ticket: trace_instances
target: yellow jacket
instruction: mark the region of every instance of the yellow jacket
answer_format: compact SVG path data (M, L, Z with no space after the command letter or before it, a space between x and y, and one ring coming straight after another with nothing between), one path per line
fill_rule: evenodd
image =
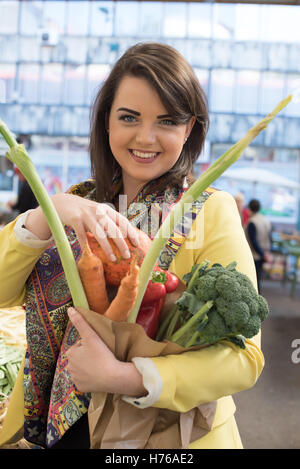
M162 380L162 392L154 407L165 408L179 412L185 412L201 404L218 400L217 409L212 430L202 438L190 444L189 448L238 448L242 447L234 418L235 406L231 394L250 388L255 384L264 366L264 358L260 348L260 334L250 340L246 340L246 349L243 350L231 343L225 341L198 351L187 352L181 355L152 358ZM233 261L237 261L237 269L249 276L256 287L256 276L253 258L242 228L239 214L234 200L227 192L217 191L208 198L193 225L191 235L181 247L170 266L171 270L181 278L190 271L193 265L207 259L212 263L216 262L226 265ZM14 234L15 220L0 232L0 307L8 307L22 304L25 294L25 282L44 249L26 247L17 240ZM0 447L18 433L23 425L23 372L21 368L11 399L8 411L0 437Z

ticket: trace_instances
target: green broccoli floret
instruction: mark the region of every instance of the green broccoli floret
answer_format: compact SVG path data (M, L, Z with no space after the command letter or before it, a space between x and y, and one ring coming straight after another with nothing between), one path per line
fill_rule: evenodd
M250 314L249 307L246 302L242 301L232 301L234 302L227 301L222 297L218 297L216 301L216 305L218 313L223 318L226 325L233 331L240 331L249 320L250 318Z
M243 329L242 334L244 337L249 338L250 338L256 335L260 331L261 325L261 321L259 317L260 316L251 316L249 320Z
M222 273L217 277L215 287L217 291L219 296L221 296L226 300L230 301L241 300L242 295L240 285L237 281L235 277L234 273L227 271L229 272Z
M198 299L203 301L205 302L211 299L216 299L218 295L218 293L215 287L216 279L214 276L208 274L200 277L196 287L194 289L196 295Z
M212 308L207 314L208 320L206 326L202 330L198 331L196 338L196 343L199 345L209 345L215 343L220 340L222 337L228 335L229 331L223 318L217 312L216 308Z
M258 296L254 288L252 289L245 286L241 286L242 300L243 301L248 304L249 310L251 315L256 315L258 314L259 306Z
M256 291L252 283L247 275L235 270L234 273L235 277L241 286L251 290L253 293L256 292Z
M244 348L244 338L251 338L259 332L262 321L267 317L269 310L266 300L258 294L248 276L237 271L235 261L226 267L219 264L215 264L209 268L207 262L201 264L201 268L194 266L193 275L185 276L191 282L188 284L189 296L195 297L196 302L176 301L189 313L187 322L168 339L180 338L181 328L185 336L180 339L181 346L188 336L189 338L184 346L211 344L227 339ZM202 304L205 309L205 321L200 320L197 327L196 316L199 312ZM193 327L189 330L189 322Z
M261 322L265 320L269 312L269 309L268 304L266 300L263 296L259 295L258 296L258 305L259 303L258 315L261 321Z

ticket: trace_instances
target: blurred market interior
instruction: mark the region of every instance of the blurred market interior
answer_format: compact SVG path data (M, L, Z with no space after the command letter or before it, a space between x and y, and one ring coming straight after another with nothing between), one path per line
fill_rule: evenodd
M204 151L199 157L195 167L197 176L247 132L249 128L271 111L281 99L294 92L295 98L243 153L239 161L215 182L215 186L232 194L242 193L246 207L253 197L261 202L261 211L272 223L272 258L264 267L262 288L272 305L275 317L291 317L299 322L289 329L293 332L287 346L291 347L292 338L299 337L300 297L300 24L300 5L298 1L275 2L262 2L142 1L0 0L0 117L25 145L49 194L64 191L73 184L90 177L88 150L89 117L92 101L112 66L129 46L141 41L156 41L168 43L178 49L192 65L208 97L210 116L210 126ZM20 187L20 177L5 156L7 145L0 138L0 226L4 226L16 216L17 212L12 208ZM272 447L289 447L283 436L291 443L289 433L282 432ZM262 440L250 438L248 446L263 445ZM247 396L241 403L245 416L248 410ZM289 446L299 448L300 443L298 435ZM245 431L251 433L248 420L244 424ZM293 394L291 406L297 405ZM243 428L243 413L239 420ZM262 381L262 395L266 392Z

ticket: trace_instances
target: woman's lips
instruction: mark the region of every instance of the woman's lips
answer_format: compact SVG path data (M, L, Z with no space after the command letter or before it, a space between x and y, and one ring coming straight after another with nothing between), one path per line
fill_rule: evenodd
M137 150L129 149L129 151L131 155L134 160L140 163L150 163L152 162L159 156L160 152L154 152Z

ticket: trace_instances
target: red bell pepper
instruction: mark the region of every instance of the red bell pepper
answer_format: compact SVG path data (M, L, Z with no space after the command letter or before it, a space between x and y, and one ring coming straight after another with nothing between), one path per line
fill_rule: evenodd
M161 297L166 295L166 288L164 284L163 283L153 282L150 280L146 289L141 305L144 305L151 304L156 301L160 299Z
M141 305L137 316L136 323L140 324L144 329L146 333L150 338L155 339L158 331L160 316L160 312L164 303L165 295L152 303Z
M170 293L176 290L178 286L179 282L179 281L178 277L174 274L170 272L166 272L166 274L167 278L165 283L164 283L167 293Z
M177 288L179 281L176 275L158 268L156 268L152 275L152 276L148 283L139 311L136 322L142 326L149 337L155 339L159 326L160 312L163 306L166 294L173 292Z
M171 292L175 291L178 285L179 281L178 277L170 272L164 271L161 269L156 269L152 274L151 278L148 283L141 305L143 305L151 303L167 293L171 293Z

